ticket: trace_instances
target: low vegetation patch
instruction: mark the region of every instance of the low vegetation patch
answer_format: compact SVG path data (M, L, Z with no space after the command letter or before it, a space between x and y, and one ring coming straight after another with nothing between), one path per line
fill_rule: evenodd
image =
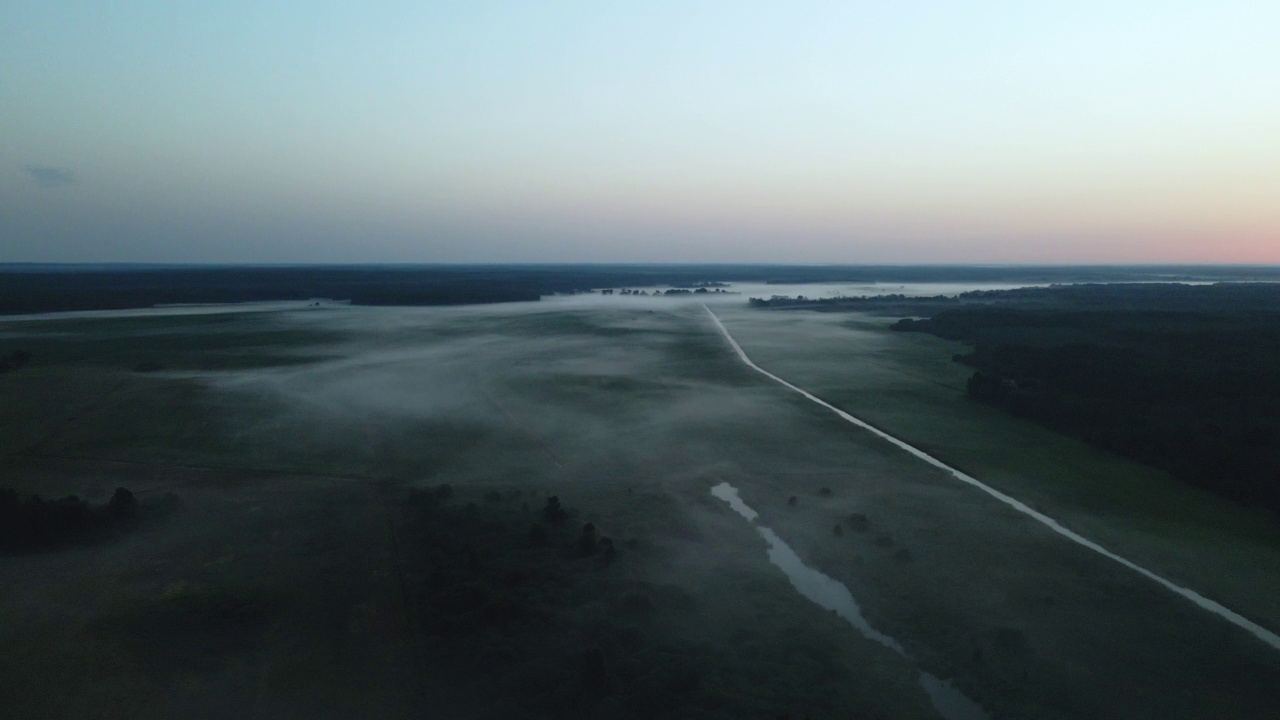
M477 504L454 496L452 489L442 486L412 491L406 506L408 589L421 642L435 675L426 692L432 705L447 685L469 717L608 718L700 717L705 718L849 716L844 710L872 708L905 691L899 686L871 694L832 641L829 628L773 620L742 627L710 615L698 595L662 578L645 539L611 537L608 526L590 521L559 497L517 490L485 491ZM738 592L755 592L752 581L738 588Z

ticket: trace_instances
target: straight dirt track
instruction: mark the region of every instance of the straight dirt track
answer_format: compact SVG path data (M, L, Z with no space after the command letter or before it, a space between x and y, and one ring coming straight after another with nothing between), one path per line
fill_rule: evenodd
M850 414L755 364L745 352L710 308L703 305L720 332L740 358L748 367L819 405L830 410L847 422L866 430L951 475L956 479L982 491L1013 509L1037 521L1059 535L1114 561L1189 600L1199 607L1224 619L1247 632L1276 650L1280 650L1280 636L1218 603L1173 582L1117 554L1063 526L1056 520L954 468L923 451Z

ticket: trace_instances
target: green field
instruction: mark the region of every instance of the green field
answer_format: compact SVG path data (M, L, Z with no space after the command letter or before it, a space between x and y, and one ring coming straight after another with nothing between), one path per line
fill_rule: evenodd
M1168 478L1164 473L1097 450L1085 444L964 399L964 385L972 370L950 360L965 346L929 336L885 331L891 320L862 314L743 313L737 325L725 318L740 344L762 365L853 414L997 488L1001 489L1138 563L1192 587L1269 628L1280 627L1280 530L1273 519Z
M922 670L951 681L995 717L1270 717L1280 699L1280 654L1148 581L1069 542L742 366L696 302L600 300L431 309L329 307L305 311L0 322L0 343L31 352L31 366L0 376L0 488L101 502L120 484L136 492L144 508L166 506L120 536L0 557L0 702L9 717L673 717L938 717L916 677ZM1280 547L1273 525L1145 470L962 401L964 374L947 342L887 332L882 321L864 316L757 312L725 302L716 312L759 364L1271 628L1280 627ZM708 491L728 480L805 562L849 586L874 626L900 641L904 658L801 597L766 557L763 538ZM579 549L582 526L589 521L618 548L609 562ZM407 503L411 490L447 486L453 495L427 508ZM568 520L552 524L541 510L552 494L569 510ZM855 511L869 520L863 532L846 525Z

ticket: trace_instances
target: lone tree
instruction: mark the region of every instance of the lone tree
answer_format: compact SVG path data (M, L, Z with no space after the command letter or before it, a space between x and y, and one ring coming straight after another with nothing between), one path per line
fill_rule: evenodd
M543 510L544 517L552 524L558 524L562 523L567 519L568 515L564 508L561 505L558 496L552 496L547 499L546 504Z
M133 493L124 487L117 487L113 495L108 504L108 512L113 515L120 518L128 518L137 515L137 501Z

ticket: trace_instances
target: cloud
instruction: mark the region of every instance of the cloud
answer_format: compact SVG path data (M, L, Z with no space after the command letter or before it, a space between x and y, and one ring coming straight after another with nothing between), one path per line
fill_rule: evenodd
M24 169L28 176L37 184L44 187L64 187L75 183L76 179L70 170L65 168L27 165Z

